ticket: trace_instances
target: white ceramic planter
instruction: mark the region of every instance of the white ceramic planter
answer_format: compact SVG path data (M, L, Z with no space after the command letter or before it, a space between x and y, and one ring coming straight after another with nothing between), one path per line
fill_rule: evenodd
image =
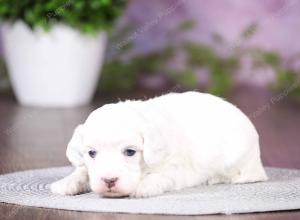
M13 89L19 102L24 105L47 107L69 107L83 105L89 103L93 95L96 88L104 55L106 43L106 35L103 31L95 36L84 35L71 27L60 24L56 25L48 33L39 27L33 31L26 25L22 22L17 22L13 24L5 23L2 26L2 35L3 39L4 55L8 68Z

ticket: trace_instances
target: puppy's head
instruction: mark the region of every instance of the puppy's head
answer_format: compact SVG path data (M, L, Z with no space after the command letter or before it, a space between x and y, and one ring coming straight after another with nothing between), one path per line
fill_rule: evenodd
M67 155L71 162L76 165L84 164L87 167L89 175L90 186L93 191L103 196L110 197L114 197L127 196L135 192L141 179L149 167L157 165L163 158L163 144L158 132L148 121L147 123L141 114L130 108L124 103L109 104L95 111L91 114L83 125L76 129L68 148Z

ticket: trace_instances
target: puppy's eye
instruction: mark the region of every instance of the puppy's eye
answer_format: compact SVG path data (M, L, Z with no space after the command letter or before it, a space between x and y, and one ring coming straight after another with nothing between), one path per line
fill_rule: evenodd
M95 158L95 157L97 153L95 150L89 150L88 153L91 158Z
M136 151L132 149L128 148L129 149L125 149L123 153L124 155L130 157L135 155Z

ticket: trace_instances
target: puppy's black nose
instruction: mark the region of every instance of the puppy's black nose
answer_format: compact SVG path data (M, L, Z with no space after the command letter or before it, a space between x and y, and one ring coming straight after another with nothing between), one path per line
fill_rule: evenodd
M116 182L117 182L118 178L116 177L114 178L102 178L102 179L105 183L108 188L110 188L114 187Z

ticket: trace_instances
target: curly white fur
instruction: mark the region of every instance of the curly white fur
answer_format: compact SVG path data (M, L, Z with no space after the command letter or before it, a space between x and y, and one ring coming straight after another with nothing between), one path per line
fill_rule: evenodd
M144 101L128 101L105 105L91 113L85 123L77 127L67 149L67 157L76 168L73 174L51 185L52 192L64 195L73 195L91 190L103 196L116 197L122 196L145 197L158 195L168 191L172 191L204 184L229 183L241 183L263 181L267 179L260 157L259 137L252 123L237 107L215 96L197 92L188 92L184 93L172 93ZM109 188L103 179L118 178L113 187ZM132 156L124 156L124 149L129 147L137 152ZM90 149L97 153L95 157L91 158L88 153Z

